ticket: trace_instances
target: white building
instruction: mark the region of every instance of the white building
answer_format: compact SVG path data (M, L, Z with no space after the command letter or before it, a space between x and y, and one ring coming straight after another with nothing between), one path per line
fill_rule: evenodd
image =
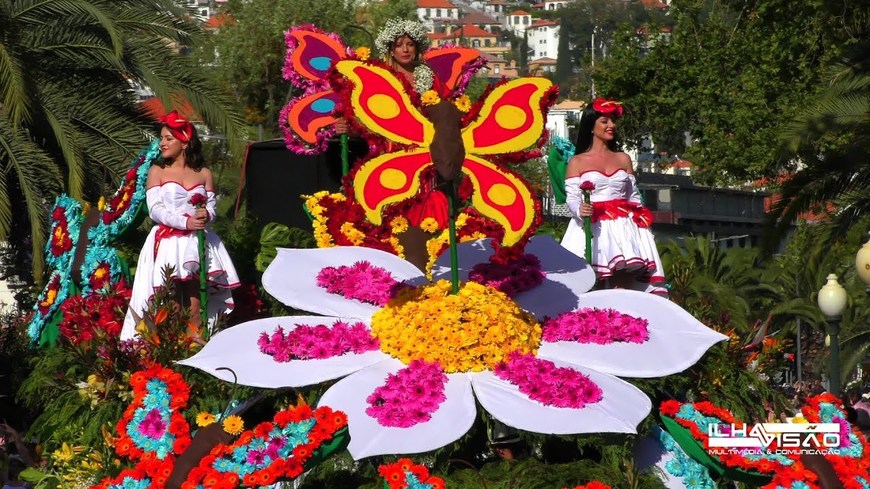
M502 20L507 12L508 4L505 0L489 0L485 5L483 10L487 14L499 20Z
M178 0L178 2L196 11L196 14L199 19L204 21L209 18L217 12L218 8L227 2L227 0Z
M531 14L522 10L517 10L512 12L505 17L505 27L515 35L519 37L523 37L525 31L532 23L532 19Z
M535 20L528 28L528 32L529 62L543 58L557 59L560 30L559 21L549 20Z
M543 0L543 10L555 10L566 7L568 4L568 0Z
M417 0L417 12L419 20L426 25L430 32L435 32L437 26L446 22L455 21L459 19L459 8L448 0Z

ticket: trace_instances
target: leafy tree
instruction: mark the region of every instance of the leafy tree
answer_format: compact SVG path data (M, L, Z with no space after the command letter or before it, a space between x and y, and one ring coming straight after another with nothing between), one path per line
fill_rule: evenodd
M796 3L782 0L762 0L755 2L724 0L684 0L675 2L670 10L674 28L662 30L662 26L652 25L639 37L635 31L623 31L614 43L614 49L595 74L602 93L623 100L630 107L623 126L629 139L638 142L644 135L651 134L659 149L689 159L703 170L700 177L705 183L736 183L773 174L795 163L777 154L777 141L781 129L818 89L820 68L841 53L839 21L830 2L814 1ZM835 2L842 10L844 2Z
M230 18L212 35L210 44L200 53L203 63L212 65L215 78L224 86L245 109L249 124L263 124L266 136L279 136L278 114L289 98L291 85L283 79L282 70L284 65L286 49L284 32L294 25L312 24L326 31L342 33L351 25L356 25L353 3L342 0L230 0L221 12Z
M222 132L232 141L240 140L240 120L230 108L229 99L215 89L195 64L178 49L196 43L201 32L187 10L170 0L14 0L0 3L0 176L0 239L30 240L34 277L40 279L44 268L42 250L45 243L46 212L59 192L64 191L74 197L92 201L116 186L119 175L147 142L144 136L154 128L153 123L139 108L133 86L149 86L167 106L182 98L188 101L210 126Z

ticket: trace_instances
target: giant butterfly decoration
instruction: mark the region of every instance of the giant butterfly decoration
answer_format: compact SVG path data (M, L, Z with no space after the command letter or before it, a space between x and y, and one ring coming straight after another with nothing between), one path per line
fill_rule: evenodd
M332 68L341 60L355 59L364 61L368 56L366 50L354 50L346 46L337 35L325 32L311 25L295 26L285 33L287 49L283 74L302 94L290 100L279 115L279 125L282 129L287 147L298 154L318 154L324 150L328 141L334 134L333 126L336 120L333 114L341 100L339 95L330 88L328 78ZM476 49L456 47L443 47L428 50L422 57L432 69L436 77L455 94L461 94L476 71L486 64Z
M48 283L37 298L32 319L28 326L28 335L32 344L54 344L59 336L58 325L61 318L61 306L66 299L80 293L84 294L117 284L123 277L129 279L129 271L114 247L115 240L138 226L147 214L145 207L145 186L151 163L160 156L159 141L155 140L137 156L132 163L118 189L107 199L102 199L98 205L85 211L80 203L65 194L58 197L51 215L52 221L50 228L51 238L45 248L46 262L49 269Z
M536 207L532 191L518 175L489 161L506 155L523 154L528 148L538 146L545 131L545 111L555 100L556 89L548 79L527 77L501 83L492 89L463 123L460 140L453 142L466 150L461 172L470 180L473 187L472 204L477 211L498 223L504 230L500 244L507 247L521 242L533 229L536 217ZM336 69L352 83L353 87L349 95L354 114L365 128L402 148L376 156L358 167L353 175L353 194L369 221L379 224L384 207L412 198L420 189L420 174L434 163L429 150L437 128L412 101L401 81L385 67L354 60L344 60L337 63Z

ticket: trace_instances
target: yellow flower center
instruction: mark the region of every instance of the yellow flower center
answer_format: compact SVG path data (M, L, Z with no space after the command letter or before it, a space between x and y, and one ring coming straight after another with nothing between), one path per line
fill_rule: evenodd
M372 317L372 332L380 340L381 350L407 364L414 360L440 363L445 372L449 373L491 370L511 352L536 354L541 338L541 325L504 294L496 289L472 282L463 284L457 294L451 294L451 283L443 280L430 285L406 289Z

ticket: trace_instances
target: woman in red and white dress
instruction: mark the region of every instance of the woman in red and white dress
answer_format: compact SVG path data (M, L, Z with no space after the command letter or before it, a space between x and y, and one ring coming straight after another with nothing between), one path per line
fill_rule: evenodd
M585 257L586 240L583 223L583 217L592 217L592 243L591 264L603 286L635 289L667 296L662 265L650 227L652 223L652 213L642 205L630 157L619 149L616 137L616 120L622 115L623 109L620 103L599 97L584 109L580 122L574 157L569 161L565 178L566 202L573 217L560 244L580 257ZM590 189L590 204L584 201L584 189Z
M201 143L192 124L174 111L165 116L161 122L160 143L161 159L150 168L147 180L146 200L150 217L155 224L145 241L137 263L130 304L121 333L122 341L137 336L135 315L141 318L154 291L164 283L163 269L167 266L173 267L172 279L178 282L178 302L190 310L190 322L200 327L199 258L197 232L204 229L209 292L208 313L210 325L218 314L230 312L233 306L231 289L239 285L239 278L227 251L217 234L207 228L207 224L215 218L216 201L212 173L204 166ZM195 205L199 201L205 205Z

